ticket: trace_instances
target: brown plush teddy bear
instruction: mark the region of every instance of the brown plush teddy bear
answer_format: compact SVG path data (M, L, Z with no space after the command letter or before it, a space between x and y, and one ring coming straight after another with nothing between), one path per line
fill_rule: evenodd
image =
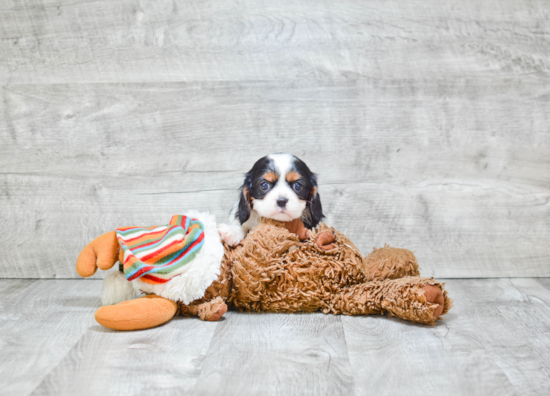
M351 315L386 314L415 322L433 325L437 319L451 308L452 300L448 297L443 285L432 278L420 277L415 256L411 251L384 246L364 257L346 236L324 224L313 230L307 230L300 219L287 223L264 219L236 248L225 245L218 276L206 289L202 297L190 302L178 301L153 294L100 308L96 311L96 320L103 326L118 330L146 329L165 323L178 313L185 316L197 316L204 320L214 321L220 319L229 307L246 311L291 313L298 312L317 312ZM127 262L120 247L121 240L112 232L97 238L84 249L77 260L77 272L83 276L91 276L97 268L108 269L119 259Z

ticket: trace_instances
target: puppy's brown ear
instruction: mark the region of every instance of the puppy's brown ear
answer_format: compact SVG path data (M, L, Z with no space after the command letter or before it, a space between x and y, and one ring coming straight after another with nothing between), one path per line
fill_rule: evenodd
M250 216L251 206L251 198L250 193L247 187L243 185L241 192L237 211L236 216L241 224L242 224L248 220Z

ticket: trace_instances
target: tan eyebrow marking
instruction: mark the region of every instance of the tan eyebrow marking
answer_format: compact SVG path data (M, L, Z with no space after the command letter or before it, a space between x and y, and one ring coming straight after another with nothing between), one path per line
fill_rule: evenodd
M286 176L286 179L288 183L293 182L300 179L301 177L302 176L298 173L294 171L290 171Z
M263 178L268 181L272 183L274 183L278 178L276 174L273 172L271 171L263 175Z

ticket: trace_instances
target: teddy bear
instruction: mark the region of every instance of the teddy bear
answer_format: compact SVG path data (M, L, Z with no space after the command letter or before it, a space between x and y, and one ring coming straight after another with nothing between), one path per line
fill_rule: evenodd
M103 326L117 330L134 330L155 327L168 321L176 315L197 316L202 320L217 321L230 309L242 311L289 313L306 312L322 312L326 314L365 315L375 314L395 316L413 322L432 325L453 306L443 284L431 278L420 277L416 258L410 250L384 246L364 256L344 234L323 223L309 231L299 218L288 223L265 218L235 247L229 246L220 240L214 217L200 212L191 212L184 216L174 216L167 226L121 228L99 236L84 248L77 260L77 272L84 277L93 275L98 268L105 270L114 266L118 260L121 264L119 269L105 279L102 301L105 305L96 310L95 319ZM170 246L158 265L152 265L151 256L157 253L150 246ZM166 272L166 265L180 262L176 258L188 261L174 270ZM133 298L136 291L146 294L138 298Z

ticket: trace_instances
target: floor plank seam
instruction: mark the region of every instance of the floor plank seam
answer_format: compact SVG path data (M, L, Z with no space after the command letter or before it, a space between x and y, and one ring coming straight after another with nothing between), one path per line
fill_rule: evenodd
M200 373L198 376L194 386L193 389L190 394L192 395L196 395L196 390L199 385L202 378L203 371L204 367L204 361L206 358L210 353L212 347L213 341L216 337L217 332L221 322L219 321L215 322L216 327L213 332L213 334L209 342L209 344L208 348L205 353L202 357L200 367ZM230 319L230 315L225 314L222 320L228 320L229 317ZM196 320L200 319L194 318L192 319Z
M358 395L357 394L357 389L356 385L355 376L353 372L353 366L351 362L349 350L349 343L348 343L346 330L344 325L344 321L342 320L343 316L340 316L339 321L341 325L342 333L344 335L343 339L346 349L348 363L351 371L351 376L353 383L353 395L360 396Z

